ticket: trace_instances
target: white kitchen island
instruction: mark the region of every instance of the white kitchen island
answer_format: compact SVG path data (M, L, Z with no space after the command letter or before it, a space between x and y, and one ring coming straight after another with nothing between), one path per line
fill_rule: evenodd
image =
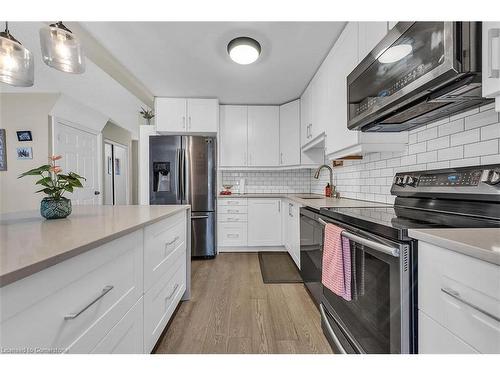
M158 340L181 299L189 299L191 250L190 237L190 205L171 206L75 206L69 218L49 221L40 217L38 211L0 215L0 353L150 353Z

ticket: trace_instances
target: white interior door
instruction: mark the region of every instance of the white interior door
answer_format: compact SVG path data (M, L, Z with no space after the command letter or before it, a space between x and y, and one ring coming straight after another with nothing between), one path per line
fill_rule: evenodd
M58 165L62 167L63 173L74 172L86 178L82 183L84 188L78 188L72 193L64 194L67 198L71 199L73 204L99 204L99 199L95 192L99 192L98 161L97 134L86 131L74 124L69 123L55 118L53 132L53 149L55 155L63 155L62 159L58 161Z

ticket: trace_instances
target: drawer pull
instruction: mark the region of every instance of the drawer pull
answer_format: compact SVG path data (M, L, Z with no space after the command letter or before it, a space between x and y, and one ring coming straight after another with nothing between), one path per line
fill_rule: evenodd
M228 208L227 213L232 213L233 214L241 212L238 210L233 210L229 209Z
M102 291L100 295L93 300L77 313L74 313L64 316L65 321L66 320L71 320L76 318L89 308L103 297L115 287L110 285L105 287Z
M171 241L166 243L165 246L166 247L167 247L175 243L179 238L179 236L177 236Z
M500 322L500 317L498 317L471 303L463 299L460 295L460 293L452 289L448 288L441 288L441 291L446 294L460 302L480 312L498 322Z
M228 234L227 237L230 238L239 238L239 235L237 234Z
M228 220L226 221L231 222L238 222L239 220L239 218L230 217L226 219Z
M168 301L172 298L179 286L179 285L180 284L176 283L171 293L166 299L166 301Z

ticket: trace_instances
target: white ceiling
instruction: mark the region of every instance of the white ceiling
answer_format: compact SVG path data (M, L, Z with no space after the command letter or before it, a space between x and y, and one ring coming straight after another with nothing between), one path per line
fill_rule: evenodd
M138 112L144 104L127 90L90 60L86 58L86 71L82 74L71 74L58 71L49 67L42 61L39 36L39 30L44 24L37 22L10 22L9 27L12 34L27 48L33 53L35 67L35 83L33 87L14 87L0 82L0 92L5 93L46 92L62 93L82 104L99 112L120 126L130 131L135 139L138 135L138 125L139 119Z
M344 27L345 22L106 22L86 22L80 24L91 34L156 96L205 97L218 97L221 103L230 104L280 104L299 97ZM248 36L258 40L262 47L261 57L256 63L244 66L236 64L229 59L226 50L229 40L239 36Z

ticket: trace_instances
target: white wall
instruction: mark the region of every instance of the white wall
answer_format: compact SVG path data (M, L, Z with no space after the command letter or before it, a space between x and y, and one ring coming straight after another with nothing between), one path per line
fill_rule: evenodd
M21 173L47 163L49 154L49 113L58 99L58 94L2 94L0 96L0 128L6 129L7 171L0 171L0 213L35 209L39 209L39 203L43 196L34 192L39 189L35 186L36 177L27 176L21 179L16 179ZM33 160L17 160L16 148L22 146L33 147ZM28 130L32 131L33 142L17 142L16 130Z
M405 151L396 153L389 152L383 153L372 153L364 156L363 160L355 161L345 161L343 167L334 168L334 174L338 190L343 197L382 202L393 203L395 198L389 194L394 174L398 172L436 169L452 167L482 165L500 163L500 121L499 114L493 110L493 103L485 106L429 124L411 131L409 137L409 144ZM311 179L311 191L321 193L327 180L326 172L320 181Z

